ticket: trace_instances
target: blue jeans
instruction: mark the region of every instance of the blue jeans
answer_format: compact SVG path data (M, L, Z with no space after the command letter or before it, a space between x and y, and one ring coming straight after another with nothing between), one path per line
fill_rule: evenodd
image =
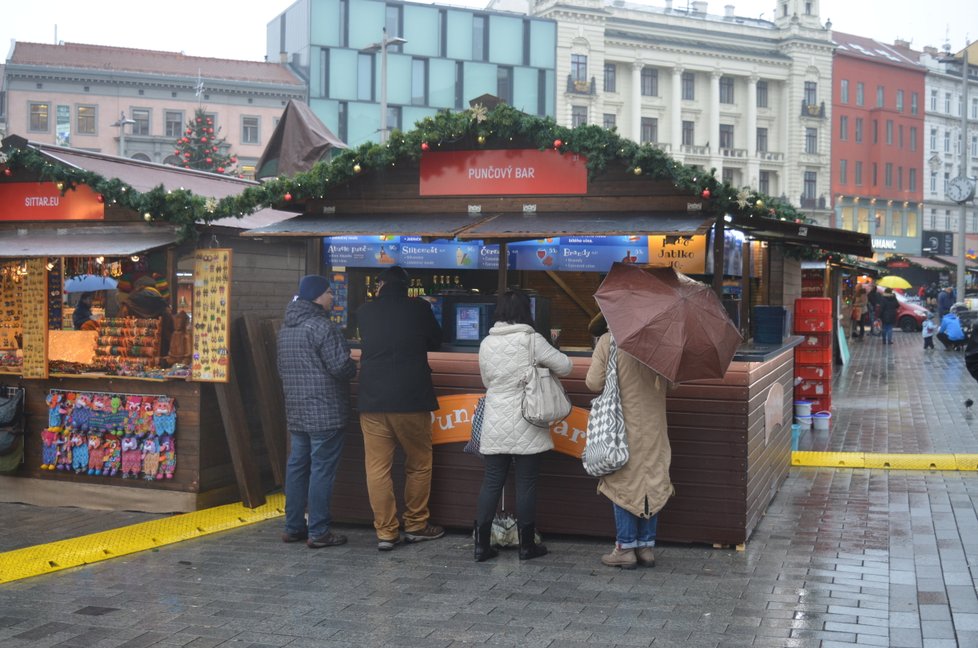
M888 324L882 324L882 340L887 343L892 343L893 339L894 323Z
M616 542L618 547L622 549L633 549L639 547L654 547L655 543L657 524L657 514L646 519L633 514L625 509L613 504L616 529Z
M309 538L318 538L328 533L331 521L330 502L338 464L345 438L344 429L334 429L309 433L299 432L291 434L291 448L285 480L285 529L287 533L297 534L308 530ZM305 517L308 507L308 527Z

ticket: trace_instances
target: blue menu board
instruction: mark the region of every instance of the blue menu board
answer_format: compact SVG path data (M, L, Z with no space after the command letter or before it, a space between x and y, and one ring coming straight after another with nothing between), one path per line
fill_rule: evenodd
M327 265L338 266L365 267L388 267L399 263L400 249L400 244L397 237L385 236L337 236L335 237L324 237L323 244L324 261Z
M581 271L608 272L614 262L641 264L648 264L648 237L635 235L620 236L566 237L561 239L559 269L567 271Z
M400 264L409 268L464 269L475 269L479 267L479 251L481 246L479 242L459 242L440 240L432 242L424 242L418 237L400 237Z

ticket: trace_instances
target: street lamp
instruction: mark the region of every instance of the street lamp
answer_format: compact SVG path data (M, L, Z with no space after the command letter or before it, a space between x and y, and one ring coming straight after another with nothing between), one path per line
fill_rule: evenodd
M126 118L124 110L119 117L121 118L110 126L120 128L119 145L119 157L125 157L125 129L126 125L132 125L136 123L134 120Z
M381 41L370 45L360 50L362 53L374 53L380 50L381 56L380 103L381 116L380 127L380 144L386 143L388 136L387 75L387 50L390 45L401 45L407 43L406 39L399 37L392 37L388 38L386 26L384 27Z

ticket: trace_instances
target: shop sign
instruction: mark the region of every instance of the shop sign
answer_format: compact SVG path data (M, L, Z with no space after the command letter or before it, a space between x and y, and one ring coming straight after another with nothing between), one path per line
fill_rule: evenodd
M897 253L915 255L919 254L921 242L915 237L874 237L872 239L872 245L875 252L884 254L891 253Z
M554 150L518 149L501 150L431 151L422 154L420 166L420 196L502 195L579 195L587 193L587 177L586 158L576 154L561 154Z
M938 255L953 256L954 252L954 236L953 232L933 231L924 230L922 234L921 247L921 252L924 253Z
M655 265L670 265L678 271L687 274L704 274L706 265L706 247L707 239L706 235L682 236L654 236L648 236L648 263Z
M0 221L49 221L72 220L104 220L104 205L99 201L96 193L86 185L80 185L62 195L55 183L48 182L42 183L0 183Z

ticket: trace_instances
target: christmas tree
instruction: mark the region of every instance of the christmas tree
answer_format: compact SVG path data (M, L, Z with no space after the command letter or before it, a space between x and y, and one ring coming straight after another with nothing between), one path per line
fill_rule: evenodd
M181 159L182 167L229 175L235 175L237 171L234 167L237 162L236 156L225 153L227 147L225 138L219 136L220 128L215 132L212 119L202 108L198 108L193 118L187 122L184 135L176 140L174 155Z

